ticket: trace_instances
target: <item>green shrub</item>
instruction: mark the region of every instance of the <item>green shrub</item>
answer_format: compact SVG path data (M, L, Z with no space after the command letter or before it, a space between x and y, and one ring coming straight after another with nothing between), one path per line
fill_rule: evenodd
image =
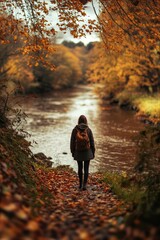
M138 152L138 161L136 166L135 167L136 171L140 173L141 175L141 185L146 188L146 190L145 194L139 203L137 210L138 213L147 219L154 219L155 222L160 216L160 126L148 126L142 131L141 131L137 140Z

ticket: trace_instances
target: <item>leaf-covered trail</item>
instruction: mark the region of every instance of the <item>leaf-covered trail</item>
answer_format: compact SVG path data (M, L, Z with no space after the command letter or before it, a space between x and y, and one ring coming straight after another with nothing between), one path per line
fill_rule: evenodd
M89 178L88 187L86 191L80 190L78 188L78 180L76 174L71 171L63 170L54 171L49 171L47 174L40 170L38 176L43 180L43 184L49 188L54 197L49 209L42 208L40 216L42 216L41 222L43 223L43 231L45 228L45 236L49 239L62 239L66 240L77 239L120 239L116 237L116 236L122 233L125 227L123 223L122 224L123 215L126 215L126 210L123 204L112 193L107 185L101 181L101 176L97 174L90 175Z
M89 175L88 189L84 191L78 189L78 181L77 174L67 168L62 168L45 170L41 168L35 169L37 181L37 188L39 195L30 197L24 192L23 185L24 183L18 187L13 180L5 176L5 182L9 184L8 187L5 187L2 196L2 200L0 203L0 238L4 240L81 240L133 240L137 239L142 240L157 240L158 230L154 227L145 227L142 222L138 220L130 226L125 224L123 220L128 213L127 206L114 195L108 185L102 181L102 175L97 173ZM29 204L30 200L33 204L34 197L36 197L33 210ZM7 165L3 164L2 166L7 174L6 169ZM43 198L45 189L46 192L44 200Z

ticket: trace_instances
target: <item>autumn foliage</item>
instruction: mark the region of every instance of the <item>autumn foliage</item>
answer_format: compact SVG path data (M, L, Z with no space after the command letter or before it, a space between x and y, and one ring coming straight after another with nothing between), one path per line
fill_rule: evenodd
M29 149L30 143L10 128L5 128L8 121L6 114L9 109L8 105L9 93L25 93L39 91L49 91L73 86L78 83L88 81L96 84L100 97L117 100L120 95L126 100L126 91L131 95L138 93L150 93L159 92L160 88L160 50L159 37L160 29L159 0L150 1L144 0L115 0L111 1L105 0L100 0L101 13L98 17L99 25L93 20L89 19L83 24L79 24L86 15L85 8L88 0L53 0L45 1L21 0L7 1L1 0L0 25L0 133L0 189L1 193L0 214L0 238L5 239L17 239L17 235L21 239L81 239L85 240L94 239L156 239L159 234L159 228L151 225L146 228L137 214L130 225L125 222L125 216L132 210L114 195L111 187L103 182L102 175L97 173L90 176L88 191L80 192L77 187L77 175L70 169L66 167L54 169L45 169L35 163L33 155ZM153 161L157 162L159 155L159 131L142 132L142 137L139 142L141 153L138 168L146 167L146 163L150 165L147 175L147 184L145 184L146 171L142 182L139 182L146 191L145 199L141 202L142 216L145 205L146 215L148 210L156 213L156 217L159 218L159 189L159 170L152 165ZM92 44L86 47L78 46L71 48L56 44L56 31L66 32L68 30L76 38L95 31L100 33L102 42ZM92 0L93 10L97 13ZM56 24L57 15L59 22ZM148 146L148 152L144 149Z
M158 13L159 1L138 1L135 8L132 3L134 2L124 1L101 1L102 5L102 11L99 20L101 27L101 35L103 43L96 44L90 56L90 63L87 74L89 81L91 81L99 83L101 96L107 98L110 96L117 96L117 94L128 91L129 92L140 92L151 93L159 91L160 83L159 77L160 71L159 65L160 57L159 53L160 53L159 39L160 17Z
M10 56L8 60L5 65L5 68L8 69L6 75L9 80L8 81L7 86L9 91L14 90L23 93L36 92L40 91L41 92L52 91L56 89L71 87L81 81L82 77L82 73L83 67L79 57L77 57L75 52L66 47L62 45L57 45L53 44L54 52L48 53L45 58L48 64L48 66L39 60L37 63L32 66L27 66L28 57L19 55L20 56ZM52 65L54 69L51 68Z

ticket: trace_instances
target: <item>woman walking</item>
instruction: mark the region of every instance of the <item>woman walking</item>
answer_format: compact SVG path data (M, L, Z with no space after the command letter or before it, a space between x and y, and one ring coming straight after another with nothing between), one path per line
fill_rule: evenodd
M86 190L87 180L88 180L89 168L90 160L93 159L94 159L95 152L95 148L93 135L91 130L88 126L87 122L87 118L83 115L81 115L78 120L78 125L76 125L72 131L70 143L70 147L73 159L77 161L78 167L79 185L79 189L81 189ZM83 176L83 167L84 169L84 179Z

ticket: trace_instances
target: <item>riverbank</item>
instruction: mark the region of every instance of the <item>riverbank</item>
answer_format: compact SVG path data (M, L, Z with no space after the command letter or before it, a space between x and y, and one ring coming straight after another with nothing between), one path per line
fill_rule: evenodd
M160 95L159 93L151 94L147 94L140 92L136 92L124 91L118 94L109 101L112 103L117 103L120 107L136 111L136 115L138 119L146 123L160 124Z
M147 225L137 218L131 223L126 222L126 217L132 213L131 205L127 204L118 198L113 192L112 186L103 181L104 176L99 173L90 174L87 191L80 191L78 188L78 180L77 175L73 170L66 166L60 166L56 168L47 168L36 163L32 157L33 155L29 149L30 143L10 129L1 129L0 130L0 153L1 159L0 163L1 195L1 201L0 205L1 213L1 219L0 226L2 239L16 239L18 235L20 239L48 239L81 239L86 240L91 239L96 240L109 239L113 240L124 239L135 239L138 237L141 239L156 239L159 233L159 229L151 225Z

